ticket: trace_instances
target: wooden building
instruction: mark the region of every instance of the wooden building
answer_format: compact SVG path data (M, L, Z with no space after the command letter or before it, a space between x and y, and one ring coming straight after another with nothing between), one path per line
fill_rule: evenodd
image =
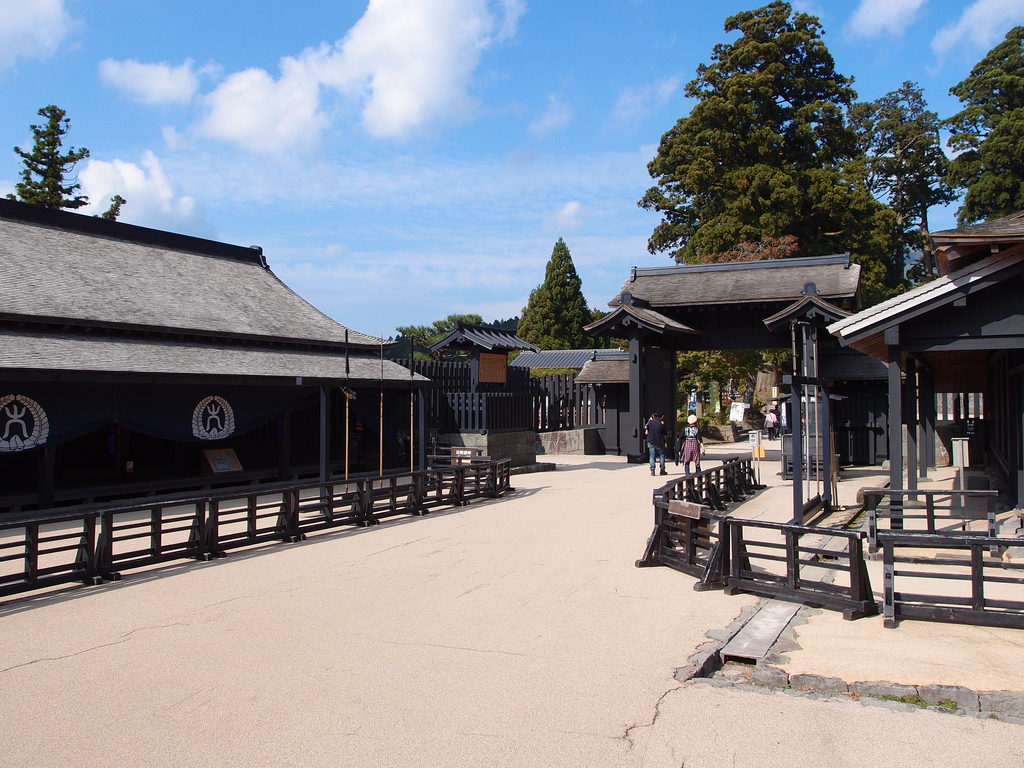
M613 311L587 328L591 334L629 339L629 425L620 439L625 452L636 460L644 454L644 422L656 408L664 411L670 424L676 423L676 352L693 350L788 349L793 347L795 326L823 327L826 320L842 317L860 308L860 267L847 254L821 257L674 266L642 269L634 267L619 294L609 304ZM820 355L815 353L816 375L854 391L885 379L885 368L870 358L841 350L822 333ZM879 463L886 457L874 454Z
M1022 425L1024 381L1024 211L995 221L931 234L940 274L934 281L828 326L841 343L888 364L889 423L906 427L889 431L892 489L914 489L933 461L938 404L948 395L957 404L959 435L970 439L970 451L975 460L985 460L1003 477L1012 496L1018 499L1024 480L1024 429ZM984 406L968 415L959 408L973 398Z
M388 342L341 326L297 295L272 273L259 247L248 248L0 200L0 512L238 483L409 467L423 448L415 429L416 391L427 380L383 358Z

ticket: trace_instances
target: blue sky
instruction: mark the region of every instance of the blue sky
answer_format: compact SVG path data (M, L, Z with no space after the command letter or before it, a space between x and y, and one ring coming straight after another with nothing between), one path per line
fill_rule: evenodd
M53 102L67 111L73 122L68 144L90 147L92 154L77 170L97 213L115 192L129 199L120 220L247 245L262 245L272 269L293 289L340 322L365 333L388 336L400 325L429 323L452 312L475 312L489 320L517 315L538 283L559 236L568 243L590 305L604 308L633 267L669 264L668 257L646 253L646 240L659 219L635 205L651 182L646 170L661 135L691 108L682 91L716 43L730 40L722 28L727 15L758 6L757 2L456 0L197 2L153 3L134 0L0 0L0 147L29 146L37 109ZM1024 24L1024 0L860 0L820 1L793 4L820 17L839 72L854 78L860 100L873 100L910 79L922 85L930 105L943 118L959 109L948 91L1015 24ZM13 152L0 152L0 193L12 191L21 165ZM953 225L954 209L933 211L933 230Z

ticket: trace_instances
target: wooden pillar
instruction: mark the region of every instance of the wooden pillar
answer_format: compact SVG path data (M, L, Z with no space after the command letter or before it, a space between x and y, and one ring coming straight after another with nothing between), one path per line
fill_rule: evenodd
M921 478L927 478L929 467L935 467L935 427L937 418L935 398L935 380L934 373L924 368L919 368L918 372L919 384L919 408L920 412L919 435L919 473Z
M52 444L45 444L43 450L39 481L38 504L38 509L49 509L54 506L55 496L55 454L56 446Z
M291 413L285 413L280 418L278 429L278 470L279 480L283 481L289 479L290 475L291 419Z
M418 469L422 470L426 470L426 427L425 429L426 403L424 393L422 389L417 389L417 413L418 435Z
M823 475L822 498L826 510L831 509L834 501L832 497L832 467L834 459L831 440L831 419L829 393L829 387L821 386L820 408L818 417L819 433L821 434L822 448L821 466Z
M916 490L918 486L918 418L917 411L918 397L917 374L917 362L915 358L909 356L905 367L906 373L904 384L904 416L907 426L907 447L906 451L907 471L907 490Z
M889 406L888 410L890 478L890 490L904 489L903 476L903 449L902 434L903 430L902 369L901 351L897 327L885 330L885 342L888 346L888 380ZM899 502L894 498L892 502L893 516L891 523L891 529L902 529L902 518L897 516L897 511L900 507Z
M643 394L643 345L638 328L629 337L629 369L630 373L629 394L630 418L633 426L632 435L627 437L627 455L637 456L642 464L644 448L644 436L643 432L645 421Z
M319 476L320 482L328 482L330 475L330 388L325 385L320 387L319 449Z
M793 493L793 521L797 524L803 524L803 444L802 435L803 429L802 406L803 386L798 381L803 369L800 356L802 344L798 343L802 333L801 326L794 322L791 326L793 362L793 382L791 386L791 434Z

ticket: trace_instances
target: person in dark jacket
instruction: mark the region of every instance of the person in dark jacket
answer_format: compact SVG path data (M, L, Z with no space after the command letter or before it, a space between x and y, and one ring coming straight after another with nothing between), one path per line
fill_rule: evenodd
M689 466L691 462L695 464L695 473L700 473L700 457L705 451L699 426L697 424L697 416L691 413L687 420L687 425L683 428L675 445L676 464L683 462L686 475L690 475Z
M646 426L646 440L648 445L651 476L655 475L655 466L656 456L660 456L660 475L667 475L665 464L666 430L663 412L659 410L653 413Z

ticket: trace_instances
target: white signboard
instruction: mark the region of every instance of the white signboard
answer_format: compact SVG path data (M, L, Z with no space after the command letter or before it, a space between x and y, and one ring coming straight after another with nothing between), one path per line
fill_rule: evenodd
M730 421L738 422L743 421L745 410L750 406L740 401L733 401L731 405L730 416Z

